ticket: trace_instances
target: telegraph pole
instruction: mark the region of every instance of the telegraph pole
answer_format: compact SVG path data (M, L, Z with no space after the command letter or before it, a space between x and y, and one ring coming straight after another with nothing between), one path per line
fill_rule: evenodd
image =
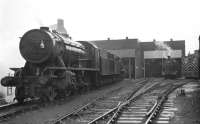
M199 34L199 38L198 41L199 39L199 44L198 57L198 63L199 75L199 80L200 78L200 36Z

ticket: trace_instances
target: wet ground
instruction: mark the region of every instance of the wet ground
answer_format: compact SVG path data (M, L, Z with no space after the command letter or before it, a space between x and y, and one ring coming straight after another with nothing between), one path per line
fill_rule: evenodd
M158 124L200 124L200 81L195 81L197 82L191 82L174 91L169 97L167 101L164 105L164 109L163 110L160 114L159 118L157 119L155 123Z
M177 112L175 112L175 115L171 122L171 124L200 124L200 82L193 82L183 86L181 89L177 90L178 91L177 96L174 103L175 103L175 107L177 108Z
M55 104L50 105L52 104L46 106L46 107L35 110L28 112L23 113L15 116L11 118L6 121L2 122L2 124L51 124L53 120L65 114L70 113L75 110L95 99L101 96L107 95L106 96L112 95L111 91L116 91L120 88L122 91L126 91L126 90L131 88L135 86L136 83L134 83L140 80L123 80L123 81L116 83L111 84L92 91L89 91L80 95L76 95L71 97L67 100L60 104L55 105Z
M176 90L170 94L168 99L166 103L164 104L164 108L160 114L159 118L157 120L156 119L154 124L200 124L200 81L193 81ZM84 104L91 100L95 98L101 94L108 92L112 89L114 89L120 87L129 87L133 85L135 81L130 81L126 80L122 82L124 83L117 83L117 84L102 88L98 90L89 92L82 95L76 97L66 103L67 104L56 106L51 106L38 110L31 112L25 113L21 115L15 117L4 123L7 124L42 124L50 122L52 119L58 117L59 115L63 115L67 111L72 111L76 108L81 106L80 105Z

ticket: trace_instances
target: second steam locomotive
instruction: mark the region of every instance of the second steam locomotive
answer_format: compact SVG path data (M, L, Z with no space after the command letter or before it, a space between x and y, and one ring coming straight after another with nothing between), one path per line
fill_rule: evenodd
M106 83L117 81L121 78L120 74L121 66L119 57L114 55L110 53L105 50L99 48L93 44L87 41L72 41L68 35L66 34L59 33L55 30L51 31L48 27L42 27L39 29L34 29L29 31L25 33L21 39L19 47L21 54L26 61L24 67L20 68L10 68L15 71L14 76L6 76L1 80L1 84L6 87L16 87L15 94L15 99L19 102L23 102L27 98L34 98L36 97L46 101L47 100L52 101L57 97L64 96L68 95L75 91L77 92L84 89L92 88L97 87Z
M178 75L179 70L179 66L177 65L181 62L177 62L179 61L175 59L170 57L169 55L168 58L164 61L163 65L164 63L163 74L164 78L167 79L173 79L177 78L179 74Z

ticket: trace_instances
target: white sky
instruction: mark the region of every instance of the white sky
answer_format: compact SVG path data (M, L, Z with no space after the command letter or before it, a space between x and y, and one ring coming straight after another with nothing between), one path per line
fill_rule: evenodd
M23 65L24 61L19 52L18 46L19 42L19 37L28 30L34 28L38 28L41 26L48 26L56 23L58 17L65 20L65 27L74 40L101 40L109 38L114 39L122 39L127 36L130 38L137 38L141 41L150 41L154 39L163 41L172 38L175 40L186 40L186 52L198 49L198 36L200 33L200 1L198 0L0 0L0 73L0 77L8 73L8 67L19 67Z

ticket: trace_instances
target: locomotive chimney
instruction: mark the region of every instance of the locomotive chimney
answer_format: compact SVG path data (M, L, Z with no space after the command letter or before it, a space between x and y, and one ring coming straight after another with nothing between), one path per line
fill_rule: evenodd
M49 27L40 27L41 30L49 30Z

